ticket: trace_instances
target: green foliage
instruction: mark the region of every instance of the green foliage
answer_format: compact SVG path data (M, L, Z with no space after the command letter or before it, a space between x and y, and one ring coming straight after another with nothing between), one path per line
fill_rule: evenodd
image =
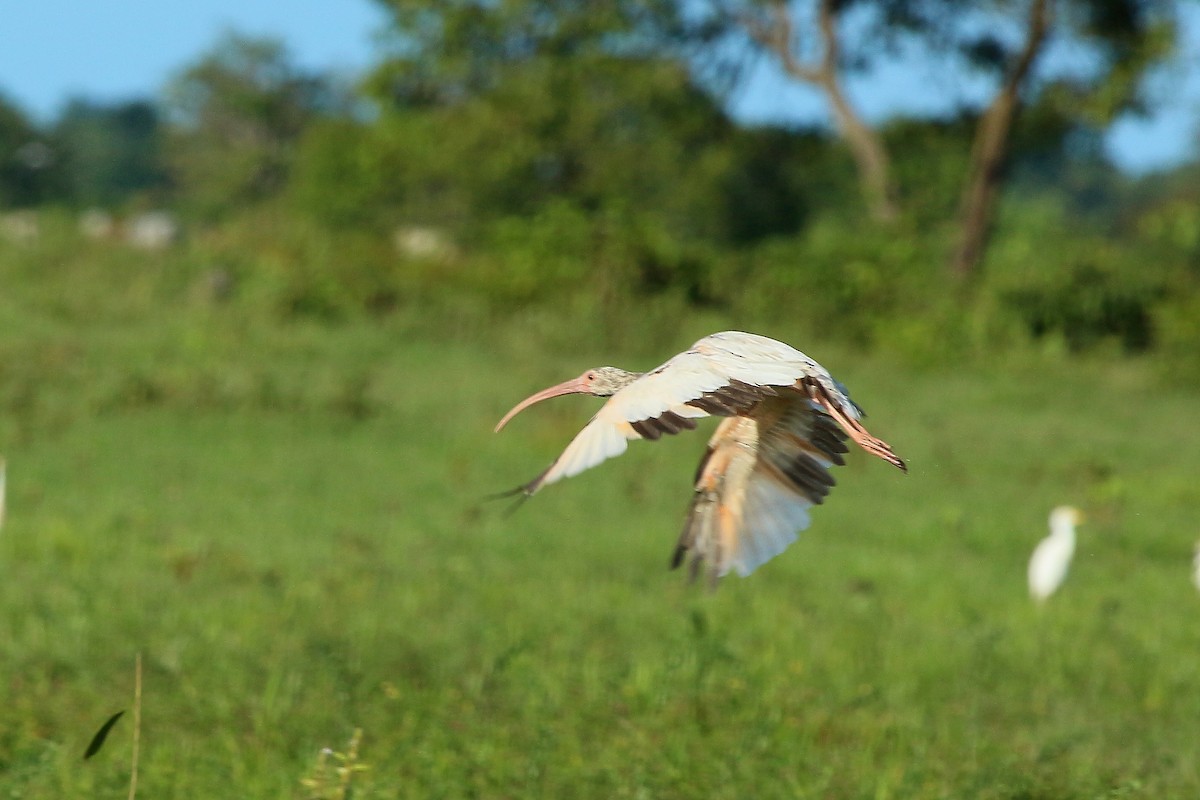
M1022 235L1006 237L993 248L988 290L1013 312L1033 339L1058 339L1073 352L1112 343L1130 353L1158 349L1163 333L1175 343L1169 350L1179 356L1178 339L1188 328L1167 320L1178 318L1179 310L1189 305L1199 292L1198 273L1187 265L1193 257L1171 237L1174 201L1148 209L1132 226L1167 237L1130 233L1118 239L1112 235L1113 218L1105 216L1096 220L1096 228L1071 212L1069 201L1044 197L1007 210L1007 224ZM1062 234L1073 226L1070 236ZM1178 366L1186 368L1185 359Z
M509 69L509 79L489 93L431 109L386 110L369 131L342 124L319 131L311 146L318 160L304 178L304 198L316 215L326 213L325 198L344 194L417 223L464 224L505 216L533 214L546 204L567 200L587 211L622 209L663 218L683 233L700 230L716 204L714 177L728 168L720 146L732 128L714 104L690 86L686 72L673 62L599 58L564 63L535 59ZM342 212L334 217L353 220L354 215Z
M972 129L976 122L975 115L964 114L950 120L929 120L925 121L897 119L888 123L882 130L884 140L893 156L893 169L897 184L901 189L901 202L909 223L924 226L939 226L956 217L971 144ZM832 204L836 209L853 207L839 198Z
M788 236L800 232L806 223L834 209L843 209L857 202L857 188L853 183L850 164L844 153L831 145L826 134L815 130L797 130L765 127L737 128L727 143L729 167L720 179L719 196L723 202L708 234L720 242L736 246L746 246L774 237Z
M1032 285L1013 290L1005 296L1035 338L1059 333L1073 351L1088 349L1107 337L1115 337L1127 352L1146 351L1153 343L1151 311L1154 302L1162 294L1161 289L1138 280L1125 279L1092 263L1075 263L1068 271L1050 274L1045 286Z
M684 305L668 313L662 294L633 300L621 310L629 345L601 345L565 304L467 314L432 305L340 320L266 311L252 261L230 265L238 280L224 300L201 291L208 268L254 241L252 234L169 255L102 250L75 256L67 223L30 249L0 248L0 326L0 450L8 460L8 513L0 538L0 654L9 691L0 707L0 765L5 791L18 797L123 796L129 784L130 719L122 719L96 757L80 759L99 723L130 704L133 654L144 653L139 797L365 797L1104 797L1189 797L1200 791L1194 626L1162 623L1197 599L1188 578L1200 456L1195 391L1159 387L1145 361L1032 352L950 370L917 370L778 322ZM711 596L665 568L704 434L633 446L624 457L547 490L510 517L480 499L538 472L594 410L595 402L564 400L495 437L489 429L515 397L597 362L647 369L702 334L738 324L791 340L834 370L913 467L907 478L855 453L802 539L748 580L730 578ZM1025 597L1023 567L1051 506L1067 499L1090 514L1067 585L1040 614ZM858 302L898 302L859 274ZM854 254L832 231L813 241L820 252Z
M315 122L306 129L299 143L295 167L289 184L290 204L301 216L332 229L385 230L389 215L393 216L402 194L396 187L403 183L403 158L396 158L394 164L384 156L384 148L376 145L377 128L349 119L328 119Z
M680 49L693 44L703 32L689 24L689 14L675 0L620 0L604 3L515 0L498 3L465 0L437 3L420 0L379 0L392 20L388 53L367 82L370 93L386 107L418 107L451 105L490 93L511 80L510 69L523 70L528 63L553 61L562 65L621 57L636 61L651 59L679 62Z
M27 206L45 200L51 187L47 177L52 153L43 142L39 142L39 133L21 110L0 95L0 209Z
M147 101L133 101L111 105L100 105L76 99L69 104L55 124L51 136L59 158L54 167L59 174L63 200L77 207L119 205L141 194L145 203L160 200L168 185L162 150L163 131L156 108Z
M322 749L310 774L301 780L306 800L347 800L350 796L362 798L363 792L351 792L356 776L370 769L359 760L359 749L362 737L362 729L355 729L345 752Z
M1096 128L1081 128L1059 83L1035 94L1014 135L1010 182L984 277L970 287L949 287L943 272L976 119L969 113L946 121L892 121L882 130L904 190L905 215L891 230L878 230L858 212L851 154L824 132L737 127L696 76L707 74L688 47L710 45L723 31L671 3L551 4L534 1L431 3L390 1L394 24L380 63L361 89L373 107L354 105L326 78L297 69L279 43L229 34L169 86L165 137L148 105L76 106L57 124L73 187L62 199L102 203L154 188L150 199L163 199L154 168L164 153L190 231L179 253L197 283L232 287L230 302L274 319L374 320L429 305L497 316L566 307L595 327L615 327L624 306L646 301L678 314L730 313L751 320L772 320L928 365L1056 343L1080 352L1110 344L1182 360L1195 337L1188 318L1200 281L1188 193L1177 188L1129 185L1103 160ZM1067 22L1105 53L1104 69L1135 56L1120 49L1147 46L1140 69L1167 51L1145 38L1151 26L1165 37L1171 19L1138 8L1125 32L1083 0ZM891 30L930 34L943 23L920 15L932 7L892 3ZM62 246L64 260L116 261L125 254L99 244L97 254ZM963 18L950 19L949 50L967 42ZM27 135L16 110L5 130Z
M184 189L183 200L201 215L212 216L277 195L285 187L294 156L293 150L306 127L323 112L336 108L338 102L329 81L322 76L306 74L295 67L281 42L227 33L211 52L183 70L166 89L166 108L175 126L170 148L174 177Z

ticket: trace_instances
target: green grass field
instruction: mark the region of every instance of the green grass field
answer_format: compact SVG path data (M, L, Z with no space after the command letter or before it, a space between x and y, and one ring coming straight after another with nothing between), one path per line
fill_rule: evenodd
M856 452L802 540L748 579L728 578L713 595L666 570L703 435L633 446L624 457L545 491L512 515L480 498L530 478L558 452L598 404L590 398L566 398L530 411L499 436L490 427L517 398L600 362L645 369L713 329L753 322L689 317L670 336L612 347L543 335L549 322L464 325L442 338L402 317L374 324L255 323L235 309L163 305L174 283L130 280L120 297L91 306L50 291L1 300L0 450L8 459L8 519L0 534L0 797L124 797L129 785L134 720L126 713L96 757L81 759L93 732L115 711L132 709L135 655L144 658L138 797L336 797L336 787L310 784L323 747L339 751L362 729L353 798L1159 798L1200 796L1200 598L1188 578L1193 543L1200 535L1200 423L1196 393L1157 388L1146 365L1120 360L1074 363L1052 355L920 373L772 329L830 366L871 414L871 428L911 461L909 476ZM1077 503L1090 515L1067 585L1045 608L1033 608L1024 588L1025 563L1053 504Z

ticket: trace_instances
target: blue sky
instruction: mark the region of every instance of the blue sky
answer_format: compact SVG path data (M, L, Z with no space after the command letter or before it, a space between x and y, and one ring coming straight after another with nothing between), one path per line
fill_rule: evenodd
M105 102L153 95L176 70L211 48L223 29L283 39L299 65L353 75L373 61L374 35L385 19L371 0L113 0L81 3L76 0L7 2L0 28L0 92L40 120L51 119L70 96L83 96ZM1107 138L1110 153L1120 165L1137 172L1169 165L1194 152L1200 135L1200 4L1186 5L1186 38L1191 44L1183 62L1156 78L1154 86L1167 101L1154 119L1119 122ZM940 99L960 94L965 88L947 83L954 78L912 64L850 84L851 95L870 119L877 120L902 110L939 108ZM733 100L733 111L741 120L817 122L826 118L822 99L809 89L791 84L764 66Z

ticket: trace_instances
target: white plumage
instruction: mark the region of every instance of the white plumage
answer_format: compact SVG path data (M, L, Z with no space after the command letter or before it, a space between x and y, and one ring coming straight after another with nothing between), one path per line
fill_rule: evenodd
M689 552L693 574L706 562L713 581L733 569L744 576L785 549L808 524L808 507L821 503L835 482L827 470L843 461L847 438L902 470L905 466L886 443L872 436L859 421L862 414L840 384L813 359L781 342L747 332L724 332L708 336L644 375L605 366L589 370L578 377L532 395L515 406L496 426L497 431L523 409L539 401L564 394L586 393L610 398L542 474L513 492L530 496L550 483L575 475L625 451L631 439L653 439L695 428L697 419L713 415L725 418L713 434L696 475L692 502L673 562L677 567Z
M1049 518L1050 535L1039 542L1033 553L1028 566L1028 581L1031 597L1040 602L1044 601L1057 590L1065 579L1076 545L1075 527L1083 522L1083 514L1072 506L1059 506L1052 511Z
M1195 546L1193 561L1192 580L1197 589L1200 590L1200 541L1198 541Z

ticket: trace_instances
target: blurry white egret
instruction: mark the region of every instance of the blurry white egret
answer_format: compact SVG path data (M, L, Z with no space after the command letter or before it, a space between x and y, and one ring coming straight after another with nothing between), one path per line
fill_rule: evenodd
M1028 569L1029 590L1032 597L1040 602L1046 600L1061 584L1065 577L1075 549L1075 526L1085 521L1082 512L1072 506L1059 506L1052 511L1049 518L1050 535L1039 542L1032 555Z
M1198 541L1195 546L1195 552L1193 562L1193 570L1192 579L1195 586L1200 590L1200 541Z

